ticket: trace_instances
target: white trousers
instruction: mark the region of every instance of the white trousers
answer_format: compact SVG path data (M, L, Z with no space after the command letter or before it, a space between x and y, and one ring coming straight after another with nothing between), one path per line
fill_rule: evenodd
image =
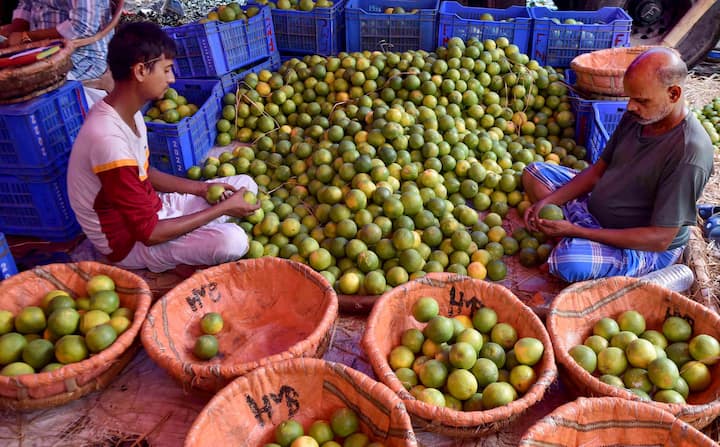
M233 222L227 222L231 217L223 216L174 240L149 247L138 241L126 258L115 265L127 269L147 269L153 272L161 272L172 269L181 264L190 265L215 265L240 259L247 252L249 245L247 236L242 228ZM169 193L159 193L163 208L157 213L161 220L188 215L211 207L204 198L189 194ZM223 182L231 185L238 189L243 187L257 195L257 186L251 177L243 174L209 181L210 182Z

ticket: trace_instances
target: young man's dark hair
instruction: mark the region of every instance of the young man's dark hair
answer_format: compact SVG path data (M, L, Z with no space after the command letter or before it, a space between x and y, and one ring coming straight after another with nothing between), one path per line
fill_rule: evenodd
M140 62L145 63L148 69L152 69L155 62L163 55L168 59L174 59L176 52L176 46L174 41L157 25L151 22L135 22L122 25L108 45L108 65L115 81L127 79L131 73L131 67Z

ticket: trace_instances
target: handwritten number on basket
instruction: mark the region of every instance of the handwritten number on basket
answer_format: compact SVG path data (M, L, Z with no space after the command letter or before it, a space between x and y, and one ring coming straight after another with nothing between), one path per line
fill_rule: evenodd
M192 290L192 294L185 298L192 311L194 312L204 307L203 298L207 297L214 302L220 301L221 295L216 282L210 282Z
M455 287L450 288L450 298L449 302L450 306L449 313L450 316L462 314L463 307L471 308L471 315L475 313L478 309L482 307L482 302L477 297L473 296L466 300L464 291L457 291Z
M298 411L300 406L298 393L295 389L287 385L283 385L277 394L271 393L262 396L262 401L263 405L261 409L257 403L250 395L246 395L246 402L255 416L260 425L264 426L265 422L263 418L264 413L267 417L268 421L272 421L272 404L280 404L284 400L288 410L288 416L293 417Z

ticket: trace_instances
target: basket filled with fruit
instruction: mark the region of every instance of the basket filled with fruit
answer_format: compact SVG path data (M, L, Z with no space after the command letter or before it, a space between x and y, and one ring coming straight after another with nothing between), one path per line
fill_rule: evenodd
M521 416L524 411L539 401L557 374L550 339L540 319L507 289L502 286L464 276L444 273L434 273L393 289L377 301L369 318L362 343L377 376L403 399L416 430L430 431L460 438L478 437L497 431Z
M581 395L617 397L648 402L669 412L697 428L702 429L720 414L720 404L717 394L720 383L720 372L717 365L720 355L720 317L703 306L661 286L632 278L616 277L576 284L567 288L557 296L552 305L546 322L558 361L564 371L567 383Z
M174 288L153 306L141 334L142 342L150 357L186 387L216 392L234 379L270 362L298 357L322 357L330 342L338 312L337 295L324 277L303 264L278 258L267 257L224 264L198 272Z
M519 444L522 447L544 445L561 445L569 447L582 446L617 445L627 446L668 445L683 447L711 447L719 445L711 439L666 411L645 403L610 397L600 398L580 398L558 408L532 426L524 435Z
M20 273L0 283L0 390L0 408L26 410L58 406L102 388L128 363L136 351L133 342L144 320L151 303L151 291L143 279L125 270L94 262L82 262L71 264L54 264L39 267Z
M230 444L303 447L344 445L376 447L417 446L409 417L401 400L384 385L353 369L342 364L307 358L296 358L268 364L237 379L218 393L205 407L193 424L185 440L185 447L217 446Z

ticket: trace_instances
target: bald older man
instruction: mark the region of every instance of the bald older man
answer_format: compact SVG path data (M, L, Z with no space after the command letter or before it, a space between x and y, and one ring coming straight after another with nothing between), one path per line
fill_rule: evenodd
M638 56L628 68L624 78L625 93L629 98L627 110L597 162L582 172L546 163L533 163L523 172L523 185L533 204L525 213L526 226L551 236L562 238L551 254L548 263L551 273L569 282L613 276L639 276L667 266L677 261L689 239L689 227L696 224L696 203L713 170L713 147L707 133L686 106L683 93L688 68L677 53L667 48L654 48ZM539 211L546 203L563 206L566 220L552 221L539 218Z

